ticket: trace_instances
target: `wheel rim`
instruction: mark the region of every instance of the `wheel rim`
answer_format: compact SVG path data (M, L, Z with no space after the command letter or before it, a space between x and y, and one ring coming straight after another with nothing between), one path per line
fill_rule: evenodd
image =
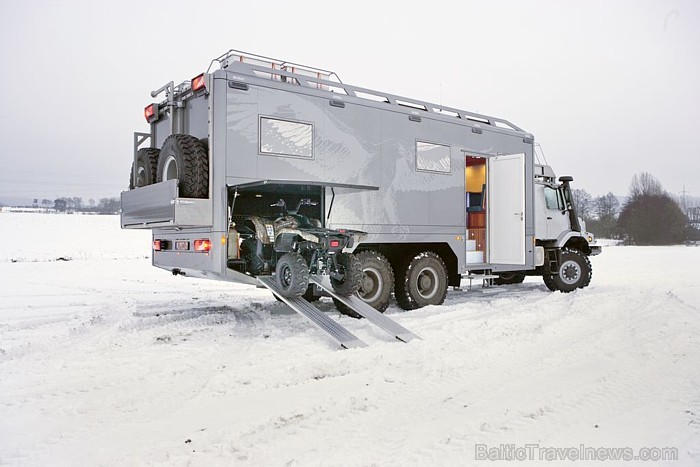
M146 185L146 172L144 167L137 167L137 168L135 185L138 187L142 187Z
M169 156L166 161L164 165L163 174L164 174L163 179L165 181L167 180L178 179L178 173L177 162L174 156Z
M436 295L438 291L439 285L438 273L433 267L425 267L419 271L417 278L417 290L419 295L424 299L429 299Z
M284 264L280 272L280 282L281 286L285 289L289 288L291 284L292 278L291 268Z
M579 264L575 261L571 260L567 260L561 265L559 273L560 279L562 282L568 285L572 285L577 283L581 275L581 270Z
M365 268L363 271L363 275L361 280L360 289L358 290L358 294L365 302L372 302L378 299L381 294L383 287L383 281L380 272L375 268Z

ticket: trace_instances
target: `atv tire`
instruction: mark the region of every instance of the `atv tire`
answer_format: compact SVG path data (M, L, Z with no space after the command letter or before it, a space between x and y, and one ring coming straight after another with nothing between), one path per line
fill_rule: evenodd
M309 283L309 273L308 266L302 256L297 253L285 253L277 262L275 278L280 295L290 298L300 297L307 291Z
M332 278L330 280L335 293L342 296L349 296L357 292L361 285L362 273L362 267L358 259L353 254L347 253L338 253L336 256L335 261L344 274L344 277L342 281Z
M158 182L174 179L178 179L179 196L185 198L208 198L209 161L206 147L200 140L190 135L180 134L168 136L163 145L158 159L157 172L157 178Z

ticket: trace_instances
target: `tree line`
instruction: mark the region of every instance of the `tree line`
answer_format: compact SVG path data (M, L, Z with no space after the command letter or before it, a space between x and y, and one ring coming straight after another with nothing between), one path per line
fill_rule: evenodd
M648 173L641 173L634 176L630 185L629 192L623 204L611 193L594 198L584 189L572 189L573 201L579 215L586 223L587 230L599 237L620 239L630 244L645 245L668 245L700 240L700 230L692 225L699 220L695 218L699 208L685 206L686 212L682 209L677 200L666 191L655 177Z
M120 206L120 201L118 197L105 198L101 198L97 200L91 198L85 203L81 197L59 197L52 201L48 199L43 199L40 206L48 209L52 208L59 212L85 212L103 214L115 214L119 212Z

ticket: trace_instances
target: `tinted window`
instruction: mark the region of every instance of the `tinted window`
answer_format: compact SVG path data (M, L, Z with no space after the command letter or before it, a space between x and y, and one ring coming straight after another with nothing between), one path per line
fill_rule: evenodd
M418 141L416 142L416 168L419 170L437 172L449 173L451 169L450 162L450 147L443 145Z
M556 209L560 210L563 208L559 197L558 190L548 187L544 187L544 192L547 209Z
M267 154L285 155L308 158L313 158L313 124L276 119L265 117L260 117L260 153Z

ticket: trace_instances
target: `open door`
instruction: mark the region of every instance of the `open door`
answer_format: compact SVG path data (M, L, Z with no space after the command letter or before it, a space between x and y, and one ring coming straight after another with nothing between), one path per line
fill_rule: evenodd
M488 199L488 227L489 263L494 264L525 265L525 153L496 156L489 160L487 193Z

